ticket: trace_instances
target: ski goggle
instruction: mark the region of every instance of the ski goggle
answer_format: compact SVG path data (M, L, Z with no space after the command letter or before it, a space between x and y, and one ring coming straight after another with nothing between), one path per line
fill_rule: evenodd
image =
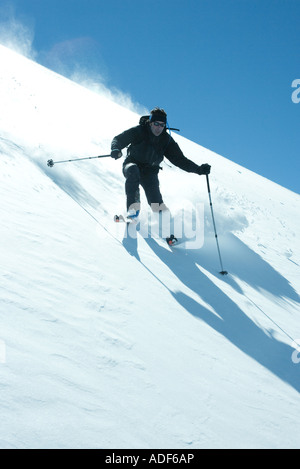
M165 123L161 123L157 121L154 121L153 124L155 126L164 128L166 125Z

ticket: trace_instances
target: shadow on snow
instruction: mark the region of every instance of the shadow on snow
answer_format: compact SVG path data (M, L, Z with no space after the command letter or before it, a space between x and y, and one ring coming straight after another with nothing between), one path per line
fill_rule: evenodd
M205 275L199 269L197 264L203 265L209 272L207 254L202 255L200 251L191 251L179 250L175 253L161 246L153 239L147 238L146 243L160 259L186 287L192 290L208 304L210 304L219 316L212 314L209 310L185 293L179 291L175 292L170 290L167 285L163 282L146 266L147 270L163 284L178 303L190 314L206 323L229 340L236 347L270 371L279 378L293 387L296 391L300 392L300 369L292 362L293 347L278 340L271 334L267 333L258 326L238 307L236 303L219 288ZM230 265L230 272L256 288L261 288L277 296L286 297L298 302L299 298L295 291L285 279L257 254L250 249L243 243L232 235L228 241L232 248L235 243L235 251L238 257ZM230 276L223 278L241 293L241 289ZM212 264L212 259L210 259L210 267ZM243 254L243 262L240 255ZM134 239L130 242L134 244Z

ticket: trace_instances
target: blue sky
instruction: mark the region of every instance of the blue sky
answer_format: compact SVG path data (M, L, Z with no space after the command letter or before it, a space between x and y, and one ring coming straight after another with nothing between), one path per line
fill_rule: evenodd
M79 72L92 80L101 82L108 88L130 96L132 101L138 104L137 109L160 106L167 110L170 125L180 128L181 135L296 192L299 188L300 57L300 0L6 0L0 3L1 14L0 43L4 33L18 36L26 44L37 62L69 77Z

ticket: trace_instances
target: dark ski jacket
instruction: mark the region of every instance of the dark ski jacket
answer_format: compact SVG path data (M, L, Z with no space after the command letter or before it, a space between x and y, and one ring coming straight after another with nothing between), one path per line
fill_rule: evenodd
M136 126L127 130L113 138L111 146L111 150L121 150L128 147L124 165L131 162L135 163L141 168L151 168L158 171L159 167L165 156L171 163L187 172L198 174L199 166L184 156L179 146L169 134L164 130L160 136L155 136L152 132L149 123Z

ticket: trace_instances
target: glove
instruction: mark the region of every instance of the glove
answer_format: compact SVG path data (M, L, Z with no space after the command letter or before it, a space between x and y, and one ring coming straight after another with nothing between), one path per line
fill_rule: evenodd
M208 164L203 164L198 167L198 170L197 174L202 175L208 175L210 172L211 166Z
M115 159L116 160L122 157L122 152L120 150L116 149L115 149L111 151L111 157Z

